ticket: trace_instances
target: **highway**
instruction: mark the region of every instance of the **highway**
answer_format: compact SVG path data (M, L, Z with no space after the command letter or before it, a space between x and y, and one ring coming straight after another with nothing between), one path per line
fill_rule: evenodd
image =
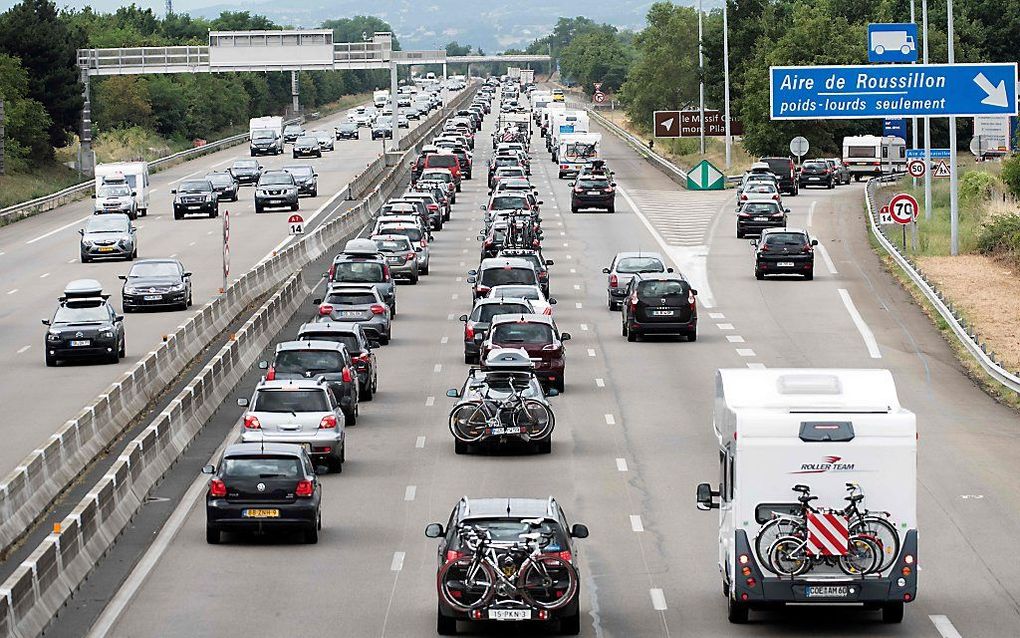
M196 476L192 496L176 502L181 526L166 528L104 616L109 636L261 636L306 634L398 637L435 635L435 542L421 535L426 523L445 520L460 496L555 496L572 521L587 523L592 537L578 543L582 576L582 634L588 636L832 636L991 637L1019 635L1020 561L1012 548L1020 533L1020 492L1013 469L1020 454L1016 415L976 388L930 322L880 265L865 236L860 185L809 192L785 200L792 211L790 225L808 228L824 247L815 266L815 281L753 279L751 247L734 236L731 194L685 192L606 131L602 148L622 190L615 215L570 212L567 182L558 180L537 136L533 140L534 180L544 200L545 256L554 260L551 283L558 326L574 336L567 346L566 393L551 400L558 419L551 455L500 454L455 456L446 418L450 403L444 392L464 381L459 315L471 306L466 274L478 261L479 206L485 202L483 162L487 159L491 115L477 138L476 173L432 248L432 273L417 286L402 286L392 345L380 349L380 392L351 430L344 473L324 476L323 531L314 547L282 539L205 544L204 477ZM902 404L918 414L919 448L920 591L899 625L882 625L877 613L831 607L752 613L752 624L739 628L727 622L717 566L717 515L695 510L694 485L718 479L717 445L711 421L715 369L746 366L879 367L892 370ZM617 251L639 249L665 251L699 288L700 335L696 344L659 338L629 344L620 334L619 314L607 310L603 268ZM287 339L310 307L283 329ZM247 397L250 383L234 394ZM511 629L498 634L533 635Z
M173 331L217 294L222 284L222 214L230 212L230 267L233 277L240 276L288 239L289 210L271 209L257 216L254 211L254 187L241 186L238 202L220 202L221 218L191 216L175 221L172 215L173 190L182 180L201 177L212 170L226 170L235 159L250 157L247 143L214 153L151 175L151 205L148 215L134 222L138 229L139 259L175 256L192 272L194 308L184 311L137 312L125 316L127 355L118 365L99 363L63 364L56 368L45 368L43 348L45 329L38 320L51 317L64 286L73 279L90 278L100 280L116 308L121 311L121 283L117 277L128 272L131 263L117 260L80 264L78 231L92 212L92 199L82 200L5 227L0 235L0 268L4 273L0 291L0 357L5 362L4 383L0 384L0 405L6 406L0 451L0 474L5 474L48 437L160 342L162 336ZM322 158L291 159L289 144L282 155L258 157L261 164L270 169L290 164L311 164L318 172L318 197L301 197L299 206L308 230L329 219L344 200L333 196L382 152L381 141L371 141L370 129L362 129L360 141L335 141L335 152L324 152ZM328 130L341 121L346 111L306 124L308 129Z

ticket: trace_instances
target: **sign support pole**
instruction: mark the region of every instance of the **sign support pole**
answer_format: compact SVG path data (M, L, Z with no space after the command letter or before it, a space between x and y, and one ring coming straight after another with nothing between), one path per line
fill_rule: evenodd
M924 117L924 149L925 147L924 160L926 169L924 180L925 220L930 220L932 215L931 194L931 142L930 117ZM928 30L928 0L922 0L923 57L923 62L927 65L929 61Z
M723 8L723 30L724 78L724 106L725 128L725 169L731 169L732 140L730 124L730 94L729 71L728 48L728 0L725 0Z
M958 256L958 227L959 223L958 194L957 140L956 117L951 115L949 119L950 173L950 218L951 228L950 251L952 256ZM955 64L954 40L953 0L947 0L948 64Z
M702 0L698 1L698 45L699 49L698 53L699 63L699 101L700 123L700 152L703 157L706 151L705 132L705 111L704 88L704 70L703 47L703 19Z
M390 96L392 115L392 128L391 149L396 153L399 149L399 141L401 137L399 127L399 115L398 99L397 95L398 91L398 84L397 63L393 59L390 66ZM385 148L385 136L383 142Z
M917 149L918 144L918 131L917 133L918 117L911 118L911 129L912 141L911 148ZM915 9L915 0L911 0L910 5L910 22L916 24ZM913 178L912 183L913 187L916 188L918 184L917 178ZM916 52L916 42L915 44L915 54Z

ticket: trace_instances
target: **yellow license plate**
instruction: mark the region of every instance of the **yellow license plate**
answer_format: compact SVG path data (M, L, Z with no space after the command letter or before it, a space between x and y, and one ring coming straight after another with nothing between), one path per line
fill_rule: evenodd
M278 509L248 509L242 511L242 516L248 518L277 518L281 515Z
M112 252L114 249L111 247L100 247L99 250L101 252Z

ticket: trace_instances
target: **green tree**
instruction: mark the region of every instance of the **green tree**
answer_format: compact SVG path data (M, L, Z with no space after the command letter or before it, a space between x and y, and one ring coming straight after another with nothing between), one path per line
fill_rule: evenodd
M4 99L5 121L5 154L9 169L14 170L24 169L29 163L37 163L53 154L49 145L47 130L50 124L49 117L41 103L29 97L29 74L22 66L17 58L4 54L0 54L0 99Z
M253 15L247 11L224 11L216 18L209 23L209 29L214 30L223 31L238 30L242 31L247 30L277 30L282 28L264 16L258 15Z
M157 133L165 137L173 137L181 133L181 127L187 114L187 100L179 83L173 76L165 75L155 75L148 78L148 88L151 108L153 125Z
M69 133L78 130L83 105L82 88L77 68L76 49L82 43L77 36L59 17L54 3L49 0L24 0L0 16L0 51L18 58L29 75L28 95L45 107L50 119L48 134L50 145L59 147L69 144Z
M126 75L106 78L100 82L96 82L93 90L95 115L94 119L99 129L133 126L150 126L153 112L148 82L141 76Z
M627 76L630 59L630 53L624 46L615 29L610 30L599 29L587 32L574 38L562 51L561 62L561 71L564 75L580 85L584 91L591 95L594 91L593 82L601 82L603 91L614 92L620 88Z

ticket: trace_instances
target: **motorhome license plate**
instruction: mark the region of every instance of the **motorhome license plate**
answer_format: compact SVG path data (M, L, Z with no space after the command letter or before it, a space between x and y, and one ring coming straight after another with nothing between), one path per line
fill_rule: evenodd
M777 266L780 267L791 267L795 266L793 262L778 262Z
M502 435L514 435L523 433L523 428L519 426L513 426L511 427L498 427L490 429L490 434L495 436Z
M242 511L242 516L245 518L279 518L280 513L278 509L247 509Z
M490 609L488 612L488 618L491 620L512 621L531 620L531 610L523 609Z
M89 346L91 342L88 340L73 340L69 343L72 347L76 347Z
M810 598L845 598L849 596L849 590L848 586L805 586L805 597Z

